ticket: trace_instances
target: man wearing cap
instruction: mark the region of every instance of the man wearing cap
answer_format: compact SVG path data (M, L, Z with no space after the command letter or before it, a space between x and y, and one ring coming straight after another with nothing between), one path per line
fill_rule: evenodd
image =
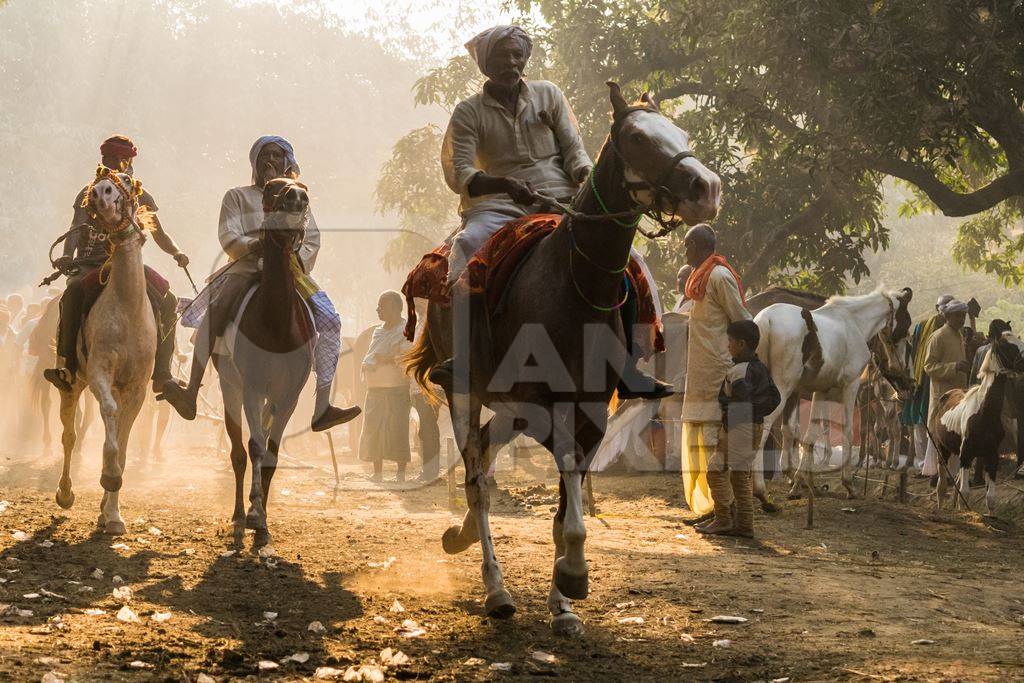
M70 391L78 361L76 347L85 300L85 293L82 284L87 276L101 266L110 257L105 233L95 229L92 216L83 204L88 185L78 193L73 205L74 213L69 232L64 242L63 255L54 263L61 271L73 264L79 271L68 276L65 291L61 298L57 342L58 367L44 371L44 377L62 391ZM170 367L175 342L173 330L176 320L176 297L168 290L160 301L159 320L161 332L153 375L154 390L158 391L171 376ZM102 166L133 176L133 160L138 154L137 148L127 136L115 135L104 141L100 148ZM139 203L150 211L155 228L152 236L157 245L181 267L188 266L189 260L165 231L157 215L158 207L151 194L144 189Z
M929 339L945 322L940 309L954 297L949 294L944 294L938 297L935 307L936 313L927 320L919 323L915 326L910 342L910 350L913 360L913 375L916 388L915 393L911 400L905 403L901 415L901 423L912 428L912 437L914 441L914 453L922 456L931 466L926 473L922 464L922 476L935 476L934 465L937 462L935 448L928 436L925 422L929 411L929 399L930 391L929 382L924 369L926 351Z
M967 305L961 301L953 299L943 305L940 311L944 319L944 324L932 334L928 342L925 354L924 369L930 381L930 404L928 410L928 424L932 424L940 405L940 396L953 389L966 389L970 365L966 358L962 332L967 314ZM929 449L921 474L929 475L937 474L937 456L933 454L933 449Z
M193 304L193 316L208 307L197 332L189 382L184 389L174 382L167 382L160 397L168 401L184 419L191 420L196 416L198 392L217 338L221 337L235 314L243 296L254 283L262 267L259 233L264 221L263 188L270 180L281 177L298 178L300 172L292 145L279 135L261 136L250 149L249 158L252 169L251 184L230 189L223 198L219 223L219 241L231 262L211 277L211 293ZM327 294L310 277L320 248L320 233L311 211L304 236L294 255L292 264L297 287L311 310L317 335L314 350L314 370L316 377L316 395L312 427L313 431L323 431L352 420L362 411L359 407L343 409L330 405L331 391L341 350L341 320Z

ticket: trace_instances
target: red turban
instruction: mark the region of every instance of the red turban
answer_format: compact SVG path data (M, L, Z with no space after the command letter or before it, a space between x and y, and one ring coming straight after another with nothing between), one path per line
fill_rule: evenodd
M120 159L127 158L133 158L137 155L138 151L135 145L127 136L116 135L107 139L101 145L100 150L102 157L111 157Z

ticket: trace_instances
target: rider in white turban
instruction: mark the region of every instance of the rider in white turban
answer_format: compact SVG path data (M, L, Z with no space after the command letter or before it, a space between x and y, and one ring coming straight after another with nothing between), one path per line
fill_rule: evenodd
M954 298L944 304L940 312L944 319L944 324L930 336L926 349L924 367L930 382L930 398L927 423L933 432L937 419L942 395L953 389L966 389L971 364L967 361L963 332L967 311L967 304ZM932 448L928 448L921 473L930 477L938 474L937 452Z
M519 41L528 59L532 51L532 40L524 30L517 26L507 25L499 25L481 32L467 42L464 46L476 62L481 72L487 76L487 63L492 51L503 39L510 37Z

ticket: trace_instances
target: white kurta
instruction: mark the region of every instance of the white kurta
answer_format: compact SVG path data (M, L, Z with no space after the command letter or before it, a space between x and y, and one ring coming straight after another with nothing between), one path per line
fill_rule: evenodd
M689 316L686 380L682 416L683 422L721 422L721 411L718 401L718 393L727 371L733 363L728 352L726 329L729 323L741 320L748 320L752 317L743 304L738 284L729 270L719 264L712 270L704 299L694 302Z
M253 185L229 189L223 198L219 222L218 237L223 249L232 262L242 261L230 269L233 274L251 274L259 271L258 261L250 253L252 248L259 240L259 232L265 218L262 202L263 190ZM320 246L320 233L311 211L302 243L297 253L304 271L308 274L312 272Z
M374 328L370 345L360 367L368 388L389 388L409 385L410 380L400 365L399 357L409 349L411 345L404 337L403 333L406 321L402 319L391 327L385 327L383 323Z

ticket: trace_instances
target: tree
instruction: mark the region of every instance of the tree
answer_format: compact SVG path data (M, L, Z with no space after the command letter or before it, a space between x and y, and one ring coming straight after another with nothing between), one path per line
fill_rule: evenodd
M722 175L727 193L723 212L716 223L723 252L738 264L749 284L789 283L834 293L868 274L864 253L888 247L889 235L883 221L882 180L891 175L914 190L902 210L907 215L930 210L970 219L961 226L955 253L961 264L999 274L1005 283L1020 282L1024 237L1015 230L1024 209L1024 126L1022 68L1024 61L1024 9L1014 0L926 2L903 0L517 0L524 16L542 15L545 25L532 27L537 44L530 75L547 77L562 85L575 109L589 150L595 151L608 128L607 78L616 78L636 94L649 89L661 97L663 108L691 133L695 153ZM467 91L467 59L457 58L419 82L419 97L447 105ZM670 283L682 253L677 235L651 249L659 280Z

